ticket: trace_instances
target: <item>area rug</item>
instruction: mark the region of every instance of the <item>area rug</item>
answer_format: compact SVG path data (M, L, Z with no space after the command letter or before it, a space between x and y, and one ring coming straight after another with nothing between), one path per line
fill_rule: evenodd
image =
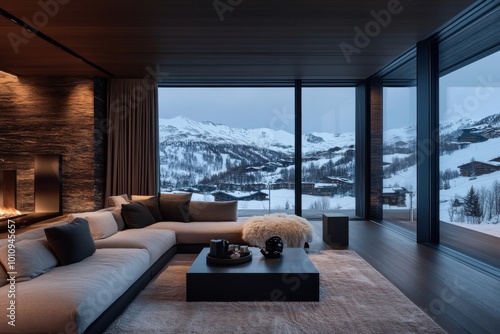
M326 250L313 253L310 257L320 273L320 302L185 302L185 275L196 255L178 254L169 262L168 267L151 282L116 320L107 329L106 334L125 333L255 333L263 334L272 333L421 333L445 333L437 324L364 260L352 250Z

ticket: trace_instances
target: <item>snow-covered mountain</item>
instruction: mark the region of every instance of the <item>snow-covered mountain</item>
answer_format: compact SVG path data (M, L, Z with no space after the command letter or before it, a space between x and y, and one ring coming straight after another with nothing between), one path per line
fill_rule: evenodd
M275 130L268 128L255 128L251 129L237 128L233 128L223 124L218 124L206 121L202 122L195 121L182 116L169 119L159 119L160 139L160 143L167 142L185 141L198 142L205 142L213 144L234 144L245 145L279 151L283 153L293 155L294 149L294 135L283 130ZM346 133L339 135L328 133L319 133L315 132L303 135L303 153L307 154L321 150L327 150L333 147L346 147L354 144L354 133Z
M223 124L216 124L212 122L200 122L180 116L175 118L159 120L160 140L160 155L162 179L168 179L173 182L181 179L184 186L196 184L202 180L224 172L239 170L242 174L247 167L263 166L267 163L281 162L284 168L292 165L294 158L294 135L282 130L275 130L267 128L257 128L251 129L233 128ZM335 134L315 132L303 135L303 154L309 161L323 159L339 159L349 150L354 148L354 133Z

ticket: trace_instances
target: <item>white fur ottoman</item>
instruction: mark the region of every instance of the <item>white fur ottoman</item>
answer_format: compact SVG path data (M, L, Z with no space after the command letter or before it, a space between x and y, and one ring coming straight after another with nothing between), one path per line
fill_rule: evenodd
M272 236L279 236L283 241L285 247L304 247L305 242L311 242L313 234L313 226L305 219L295 215L291 215L280 213L251 217L243 223L243 232L242 239L250 245L265 248L265 241Z

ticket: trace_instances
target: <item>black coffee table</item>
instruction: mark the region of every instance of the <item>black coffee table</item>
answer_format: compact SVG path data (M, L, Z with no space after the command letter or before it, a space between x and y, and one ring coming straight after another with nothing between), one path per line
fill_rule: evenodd
M258 248L250 248L253 254L252 261L234 266L217 266L207 265L206 256L209 252L209 248L204 248L193 263L186 275L186 283L187 301L319 301L319 273L314 265L302 248L285 248L280 258L274 259L266 259L260 252Z

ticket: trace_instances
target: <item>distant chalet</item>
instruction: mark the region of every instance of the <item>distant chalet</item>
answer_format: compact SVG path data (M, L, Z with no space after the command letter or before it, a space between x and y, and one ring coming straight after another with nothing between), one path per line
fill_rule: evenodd
M477 143L487 141L488 139L500 137L500 128L488 126L483 128L470 128L462 129L462 134L456 139L460 142Z
M268 194L261 191L251 192L251 193L235 191L237 192L216 191L218 192L212 193L215 201L233 201L231 200L246 201L255 200L262 201L267 200Z
M500 157L493 159L488 162L474 161L458 166L460 170L460 175L465 177L478 176L495 172L500 170Z
M391 206L405 207L406 205L406 194L410 192L406 188L402 187L384 187L382 196L383 204L385 204Z

